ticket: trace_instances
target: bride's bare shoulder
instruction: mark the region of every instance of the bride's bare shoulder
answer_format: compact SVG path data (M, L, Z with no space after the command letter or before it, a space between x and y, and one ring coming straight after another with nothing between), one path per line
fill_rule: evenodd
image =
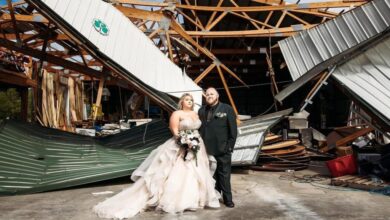
M177 110L173 112L171 116L171 117L178 118L182 118L183 116L183 111L181 110Z

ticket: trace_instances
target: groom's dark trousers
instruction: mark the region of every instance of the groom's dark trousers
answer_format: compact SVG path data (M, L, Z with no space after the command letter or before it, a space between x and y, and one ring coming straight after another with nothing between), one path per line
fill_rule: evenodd
M222 193L224 203L232 202L232 197L230 180L231 172L231 157L234 147L237 135L237 131L236 116L231 106L220 102L218 104L212 107L208 106L204 106L199 109L198 113L202 123L200 130L201 135L205 144L208 154L214 156L217 162L217 168L214 175L214 179L216 180L216 189Z

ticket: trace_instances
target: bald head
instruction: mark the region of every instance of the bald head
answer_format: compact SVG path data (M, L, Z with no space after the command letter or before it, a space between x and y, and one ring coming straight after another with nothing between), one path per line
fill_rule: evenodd
M206 101L208 105L213 106L217 104L219 100L219 94L215 88L211 87L209 87L206 91Z

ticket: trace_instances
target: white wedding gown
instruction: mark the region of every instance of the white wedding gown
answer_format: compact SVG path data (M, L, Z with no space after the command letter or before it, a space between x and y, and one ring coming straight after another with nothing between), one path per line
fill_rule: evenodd
M185 210L193 210L205 207L217 208L220 207L218 193L214 190L215 182L210 171L209 161L203 141L201 139L200 149L197 154L197 166L195 159L183 161L183 155L184 151L177 145L175 139L171 138L154 150L133 173L131 178L135 183L114 196L105 200L94 207L93 211L103 218L113 218L120 219L132 217L150 207L154 207L158 210L162 210L169 213L179 213ZM201 124L200 120L192 120L191 118L180 121L179 130L198 129Z

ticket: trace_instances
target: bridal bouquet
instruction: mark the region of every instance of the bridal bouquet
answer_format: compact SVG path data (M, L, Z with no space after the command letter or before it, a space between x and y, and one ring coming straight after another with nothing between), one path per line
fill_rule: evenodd
M198 131L196 130L182 130L180 131L179 132L179 136L177 140L177 144L185 150L184 157L183 156L184 161L185 161L192 158L188 158L189 156L188 152L189 153L193 153L192 154L195 159L196 163L197 166L197 152L199 151L200 147L200 135Z

